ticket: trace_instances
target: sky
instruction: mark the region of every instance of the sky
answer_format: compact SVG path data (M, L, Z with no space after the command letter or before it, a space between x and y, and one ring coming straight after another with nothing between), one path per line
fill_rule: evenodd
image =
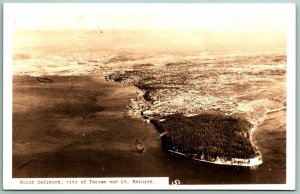
M165 30L174 31L178 30L197 31L206 31L245 32L265 32L269 31L281 33L285 33L287 26L289 7L282 4L259 4L170 4L16 4L8 6L13 23L14 30L80 30L103 29L142 30Z
M174 51L197 50L245 50L245 52L275 52L287 49L288 28L291 17L292 4L168 4L29 4L25 4L6 4L4 8L4 24L13 30L14 48L45 47L69 46L73 47L78 44L79 48L89 46L93 48L140 48L154 50ZM96 34L81 33L85 31L96 31ZM46 34L42 32L51 32Z

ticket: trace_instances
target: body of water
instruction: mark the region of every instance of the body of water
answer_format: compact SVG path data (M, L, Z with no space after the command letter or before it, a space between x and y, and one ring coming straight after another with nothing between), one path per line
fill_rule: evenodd
M181 184L219 184L264 183L285 183L286 142L285 111L281 111L268 114L265 121L261 123L253 134L253 140L259 148L263 158L263 164L257 167L242 167L217 165L194 161L185 157L167 152L162 149L159 134L152 124L138 119L124 118L123 114L131 98L135 98L137 94L136 88L108 82L103 79L93 79L86 77L63 77L55 76L50 78L55 81L51 85L38 83L34 77L20 76L14 79L13 156L13 177L36 177L160 177L169 177L170 181L179 180ZM136 151L134 145L136 141L140 142L146 150L142 154Z

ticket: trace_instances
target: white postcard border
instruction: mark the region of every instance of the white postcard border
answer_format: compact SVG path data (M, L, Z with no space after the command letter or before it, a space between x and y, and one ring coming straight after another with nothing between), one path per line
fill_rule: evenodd
M252 5L256 5L281 6L290 9L288 28L287 61L287 130L287 161L286 184L243 184L233 185L229 184L223 185L168 185L168 178L149 177L143 179L153 180L157 184L146 184L126 185L122 184L106 185L93 184L89 185L81 184L64 184L60 185L46 184L33 184L35 185L20 184L20 180L36 180L34 181L42 180L51 181L60 180L65 182L74 180L72 181L103 180L110 181L110 178L74 178L68 179L64 178L58 179L54 179L50 178L46 179L20 179L12 178L12 74L12 17L14 4L5 3L3 15L4 19L3 24L3 102L3 188L7 190L80 190L84 189L86 190L159 190L295 190L295 172L296 160L295 156L296 140L295 110L296 100L295 85L296 81L295 77L296 73L296 57L295 53L296 47L296 8L295 4L288 3L286 4L249 4ZM159 4L144 4L138 4L144 6L150 6L161 5ZM129 181L135 179L141 179L142 177L131 178L125 178ZM179 6L183 4L167 4L174 6ZM120 5L118 4L105 4L108 5ZM116 177L117 180L125 179ZM213 5L223 5L221 4L210 4ZM196 6L204 4L198 3ZM72 6L72 4L67 5ZM234 5L238 4L230 4Z

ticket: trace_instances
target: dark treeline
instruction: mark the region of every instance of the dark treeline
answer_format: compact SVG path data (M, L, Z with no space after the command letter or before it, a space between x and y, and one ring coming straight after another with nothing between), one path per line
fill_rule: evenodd
M162 138L162 142L164 149L176 151L180 152L192 157L208 160L215 160L217 157L229 160L232 158L252 158L256 156L257 152L250 142L250 131L252 124L246 120L229 116L218 114L205 114L188 117L181 114L176 114L163 117L165 121L161 122L158 120L152 120L152 122L159 131L164 134Z

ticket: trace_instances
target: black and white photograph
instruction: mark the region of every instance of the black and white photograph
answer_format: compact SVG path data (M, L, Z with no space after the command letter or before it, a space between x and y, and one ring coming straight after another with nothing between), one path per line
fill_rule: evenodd
M295 189L295 87L295 4L205 4L197 3L133 4L129 3L65 4L4 4L4 141L4 188L9 189L152 189L156 190L183 189L286 189Z

